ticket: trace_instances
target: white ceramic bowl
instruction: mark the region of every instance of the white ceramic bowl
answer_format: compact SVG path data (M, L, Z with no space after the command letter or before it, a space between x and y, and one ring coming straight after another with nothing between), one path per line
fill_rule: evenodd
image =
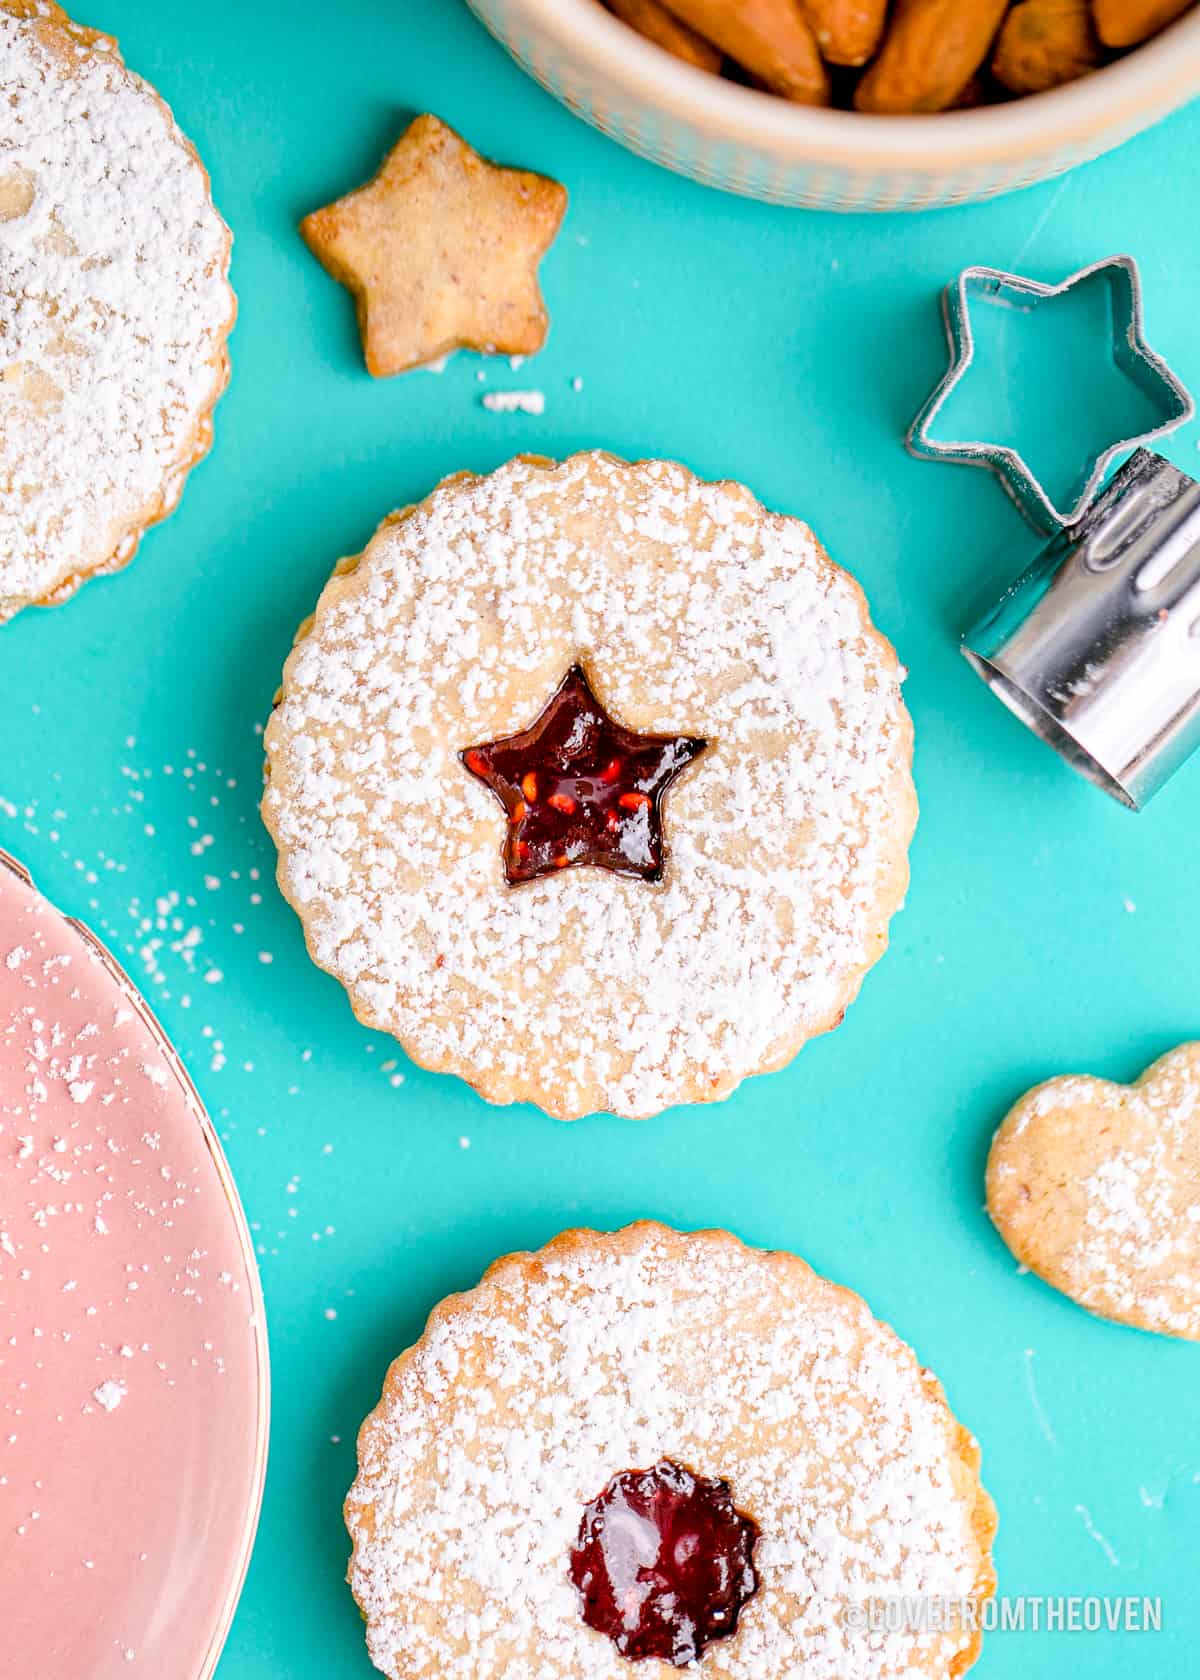
M984 198L1054 176L1117 145L1200 93L1200 8L1130 55L1062 89L990 107L928 116L892 117L801 107L695 69L645 41L593 0L467 0L474 11L522 65L569 108L640 154L707 184L773 202L839 210L923 209Z

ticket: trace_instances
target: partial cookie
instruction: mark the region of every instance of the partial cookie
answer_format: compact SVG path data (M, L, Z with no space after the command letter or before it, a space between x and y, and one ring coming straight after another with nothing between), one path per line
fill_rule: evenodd
M111 38L76 25L50 0L0 0L0 622L28 604L61 602L91 575L114 570L130 559L144 530L175 507L186 475L211 442L211 412L229 377L225 344L237 309L227 278L231 236L211 202L207 173L158 94L125 68Z
M391 1680L507 1680L516 1673L552 1680L672 1680L696 1658L709 1680L797 1680L800 1675L859 1680L947 1680L964 1672L978 1656L983 1607L993 1591L994 1507L979 1482L979 1446L951 1414L939 1382L857 1296L822 1279L791 1254L750 1250L724 1231L684 1234L646 1222L614 1234L570 1230L538 1253L508 1255L469 1293L448 1298L432 1315L422 1339L390 1367L382 1399L359 1433L359 1471L344 1512L354 1547L349 1579L366 1621L370 1657ZM948 1607L942 1619L890 1615L904 1598Z
M706 484L671 462L628 463L594 452L559 464L518 458L487 478L451 477L417 508L385 521L361 558L337 568L285 669L281 701L268 726L265 819L278 844L280 887L301 915L313 959L342 980L363 1023L395 1034L418 1063L464 1076L492 1102L531 1100L563 1119L602 1109L641 1118L675 1103L721 1099L747 1075L783 1066L806 1040L835 1026L887 942L888 921L904 897L916 804L910 773L911 733L894 652L871 625L861 591L800 521L768 512L739 484Z
M413 121L369 184L304 218L299 230L321 262L354 295L368 370L375 376L388 376L433 361L459 348L526 355L542 348L549 324L537 277L538 264L558 231L568 202L565 188L544 176L489 163L437 117L423 114Z
M1053 1080L1032 1091L1017 1104L995 1135L987 1170L987 1207L1006 1243L1023 1265L1094 1313L1132 1326L1200 1341L1200 1042L1183 1046L1160 1059L1131 1087L1076 1075Z

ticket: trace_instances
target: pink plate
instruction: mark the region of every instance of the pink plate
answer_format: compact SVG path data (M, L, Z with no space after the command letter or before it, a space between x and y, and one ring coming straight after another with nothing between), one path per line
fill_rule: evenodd
M4 1675L89 1680L204 1680L214 1670L248 1564L266 1468L268 1360L261 1292L246 1224L219 1143L178 1058L125 974L88 931L52 908L8 855L0 851L0 1640Z

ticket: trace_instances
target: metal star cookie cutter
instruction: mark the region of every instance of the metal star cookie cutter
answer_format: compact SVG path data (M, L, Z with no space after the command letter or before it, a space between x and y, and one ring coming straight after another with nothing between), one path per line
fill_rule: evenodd
M1030 523L1042 534L1075 524L1088 508L1110 469L1120 458L1176 429L1195 415L1194 399L1164 359L1150 348L1144 336L1141 280L1138 267L1131 255L1117 255L1092 263L1054 286L986 265L965 268L943 294L943 312L951 353L950 367L911 425L905 444L915 457L985 466L994 472ZM929 432L950 395L974 362L975 343L970 320L970 300L999 300L1025 312L1062 295L1098 275L1108 275L1112 302L1112 351L1114 363L1132 380L1162 416L1159 424L1132 437L1120 437L1090 459L1090 469L1071 507L1060 509L1019 451L1009 446L982 441L936 441Z

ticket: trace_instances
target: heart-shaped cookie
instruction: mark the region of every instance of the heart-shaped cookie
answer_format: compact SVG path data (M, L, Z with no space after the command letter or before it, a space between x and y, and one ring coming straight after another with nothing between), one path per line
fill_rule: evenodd
M1200 1341L1200 1043L1188 1043L1162 1057L1130 1087L1080 1075L1056 1078L1032 1090L1016 1104L995 1135L987 1167L987 1204L990 1215L1014 1255L1039 1276L1097 1315L1164 1334Z

